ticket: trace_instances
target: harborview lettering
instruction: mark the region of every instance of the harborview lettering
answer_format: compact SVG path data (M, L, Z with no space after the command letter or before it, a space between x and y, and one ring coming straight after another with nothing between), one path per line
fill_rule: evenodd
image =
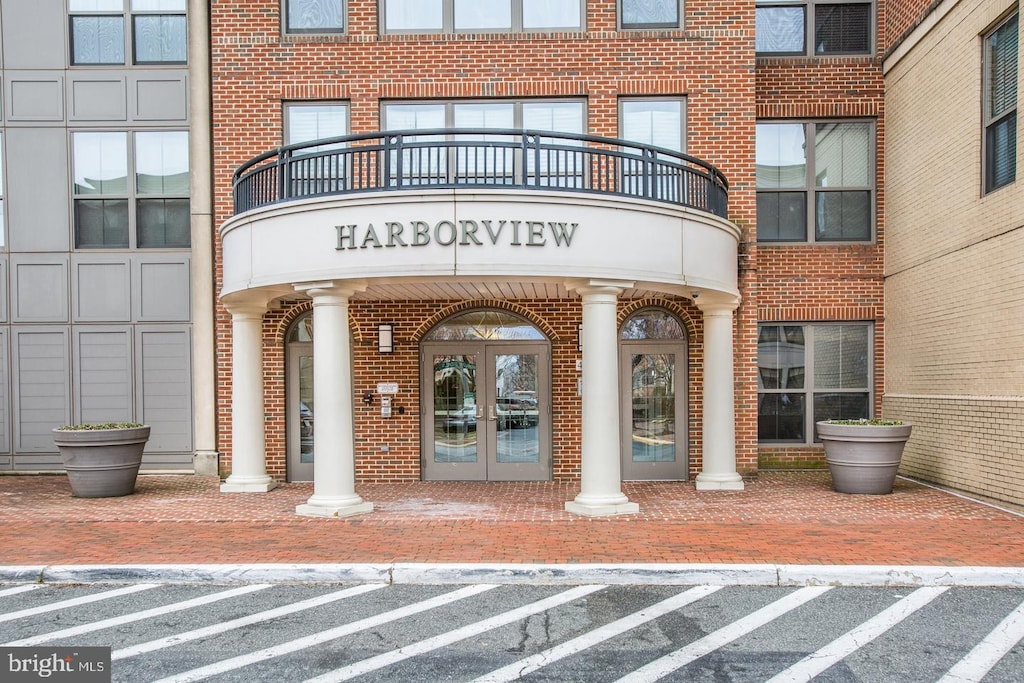
M443 246L458 244L464 246L489 244L494 245L502 244L510 246L541 247L552 245L556 247L570 247L579 223L547 221L498 220L441 220L432 225L426 221L414 220L407 222L387 221L375 226L372 222L364 226L355 224L335 226L337 237L336 250L401 247L422 247L433 243Z

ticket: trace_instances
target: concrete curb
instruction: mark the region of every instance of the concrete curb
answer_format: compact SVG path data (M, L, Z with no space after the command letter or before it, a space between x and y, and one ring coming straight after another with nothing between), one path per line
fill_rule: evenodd
M905 586L1024 587L1024 567L978 567L754 564L447 564L394 563L390 564L241 564L0 566L0 583L92 584L107 583L299 583L474 584L478 583L571 585L590 584L800 586L826 585L845 586Z

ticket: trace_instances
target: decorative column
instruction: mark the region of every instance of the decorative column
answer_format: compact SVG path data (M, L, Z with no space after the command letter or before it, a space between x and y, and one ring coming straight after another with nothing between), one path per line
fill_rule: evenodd
M262 317L267 310L266 301L236 300L223 302L232 317L232 473L221 486L221 492L268 492L278 484L267 475L265 448L265 421L262 355Z
M332 282L297 286L296 290L305 291L313 298L314 403L316 416L314 435L314 492L307 502L296 507L296 514L323 517L346 517L373 511L373 503L365 502L355 491L355 457L353 423L354 411L348 307L349 298L357 288L337 286Z
M587 516L605 516L640 512L638 504L630 502L621 489L621 451L618 370L617 296L633 283L591 281L575 288L582 298L582 342L583 346L581 491L574 500L565 504L566 511Z
M696 477L696 490L740 490L744 488L742 479L736 470L735 435L734 373L733 364L733 312L739 304L734 301L728 302L698 301L697 305L703 314L704 331L703 464L702 472Z

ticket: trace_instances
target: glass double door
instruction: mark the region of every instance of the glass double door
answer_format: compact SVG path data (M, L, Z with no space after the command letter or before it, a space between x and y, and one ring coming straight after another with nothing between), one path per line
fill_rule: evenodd
M422 477L427 480L549 480L551 475L550 448L550 406L549 351L547 343L521 342L455 342L424 345L422 359L423 410L421 417L424 464Z
M293 343L288 345L287 371L287 481L313 481L314 443L313 351L311 343Z

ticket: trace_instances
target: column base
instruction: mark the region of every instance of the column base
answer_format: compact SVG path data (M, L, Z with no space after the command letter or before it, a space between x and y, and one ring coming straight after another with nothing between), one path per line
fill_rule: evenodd
M330 518L343 518L372 512L374 508L373 502L363 502L344 505L326 505L322 504L308 503L297 505L295 510L297 515L304 516Z
M233 475L228 477L226 481L221 484L220 488L220 492L225 493L245 493L250 492L265 493L277 487L278 483L268 476L246 477L237 477Z
M597 517L618 515L635 514L639 513L639 505L633 502L613 503L581 503L577 501L569 501L565 503L565 510L573 514L590 517Z
M706 474L702 473L697 475L695 482L695 486L696 490L744 490L744 484L741 476L735 473L729 474Z

